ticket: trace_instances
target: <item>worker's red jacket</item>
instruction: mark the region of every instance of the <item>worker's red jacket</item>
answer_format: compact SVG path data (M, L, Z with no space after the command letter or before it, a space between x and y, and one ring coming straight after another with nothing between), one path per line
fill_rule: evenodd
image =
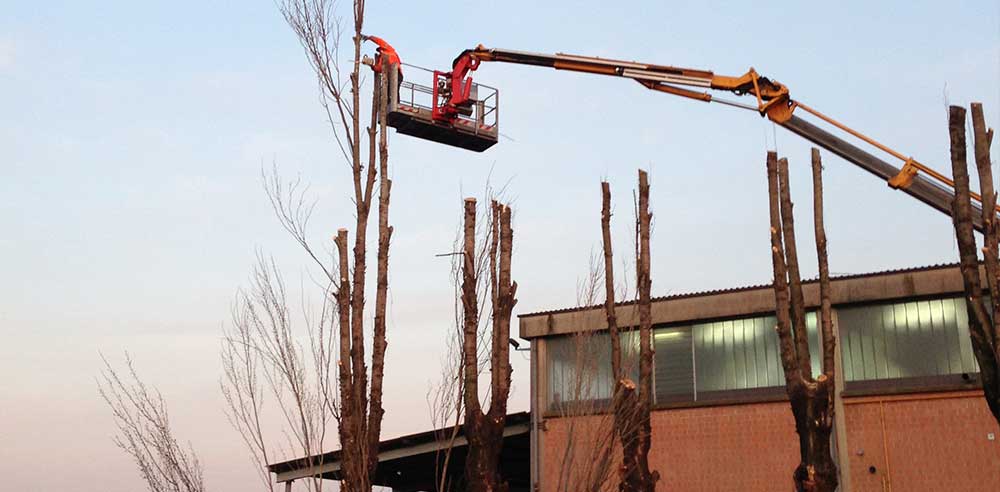
M374 36L369 36L368 39L377 44L381 50L382 57L384 55L390 64L396 64L399 68L400 73L402 73L401 62L397 52L391 45L381 38ZM382 58L377 57L373 68L375 72L380 72L382 69Z

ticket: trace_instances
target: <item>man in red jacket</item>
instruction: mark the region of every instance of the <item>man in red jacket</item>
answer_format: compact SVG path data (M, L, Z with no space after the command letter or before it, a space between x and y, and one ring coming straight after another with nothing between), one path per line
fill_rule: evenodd
M403 74L401 66L401 61L395 49L383 39L376 36L362 35L362 40L371 41L377 45L376 54L373 69L376 72L381 72L383 60L387 60L391 64L396 64L398 71L398 83L401 84L403 80Z

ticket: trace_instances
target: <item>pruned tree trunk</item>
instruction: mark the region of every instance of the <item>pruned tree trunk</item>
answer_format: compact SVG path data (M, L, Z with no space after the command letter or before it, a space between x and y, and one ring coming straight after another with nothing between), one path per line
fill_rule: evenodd
M638 385L625 374L622 363L620 335L615 308L613 257L610 228L611 208L610 185L606 182L601 182L602 196L602 232L605 278L605 309L611 340L612 375L615 381L611 410L614 415L614 426L619 438L623 454L620 472L619 491L624 492L649 492L654 490L659 477L658 472L649 470L648 455L651 445L652 369L651 301L650 290L651 286L649 244L651 215L649 211L649 188L647 172L639 170L639 206L637 219L637 255L636 259L640 341L639 360L639 381Z
M386 313L388 289L388 259L393 227L389 225L389 209L392 182L388 177L387 109L388 97L388 79L376 73L373 104L377 109L379 160L378 237L376 275L376 291L372 343L372 377L370 389L370 400L367 426L368 467L368 475L374 475L378 462L378 449L384 412L382 405L383 397L384 363L385 355L388 344L386 334ZM386 62L381 74L397 69Z
M611 342L611 354L612 374L616 383L621 381L623 377L621 357L621 344L615 306L614 264L612 240L610 231L611 211L611 201L610 184L602 181L601 185L602 197L602 216L601 220L603 248L605 290L606 297L605 302L605 310Z
M352 252L348 250L347 230L340 229L336 240L341 276L337 291L341 352L340 364L341 406L340 431L344 477L341 488L347 492L366 492L371 490L373 476L377 466L381 424L384 413L382 406L382 393L384 374L384 359L387 346L386 331L386 313L389 246L393 229L388 223L391 183L388 177L388 150L386 142L386 79L378 72L374 72L373 82L372 119L369 129L369 163L367 171L362 180L362 165L354 166L357 213L355 240ZM370 382L366 363L364 330L367 257L367 230L376 180L379 188L376 272L376 295L374 313ZM353 252L353 263L348 262Z
M638 468L638 479L630 490L643 491L653 491L659 474L649 472L648 456L651 445L651 426L650 415L652 404L652 370L653 354L651 324L650 228L652 215L649 211L649 188L647 171L639 170L639 206L638 215L639 251L637 261L637 280L640 342L639 365L639 401L640 409L639 416L638 443L635 460Z
M272 264L255 269L255 289L248 295L241 295L233 333L226 338L222 355L226 374L223 383L230 418L247 443L255 459L267 461L268 454L260 417L263 391L257 380L258 366L289 427L276 434L295 440L308 466L321 468L328 422L336 421L341 451L341 490L347 492L370 492L377 463L383 413L384 358L387 349L386 318L389 252L393 229L388 223L392 184L388 177L387 104L390 89L383 74L399 69L389 63L373 68L371 101L361 96L363 59L361 51L365 1L352 1L352 21L345 31L332 0L281 0L277 6L299 41L318 81L321 102L351 177L348 197L354 206L353 239L346 228L339 229L334 239L336 251L332 266L307 241L307 226L314 204L308 203L298 180L284 186L278 178L265 179L265 188L279 222L320 268L328 282L323 291L323 308L308 334L313 367L304 366L307 355L291 329L280 276ZM375 206L377 216L374 307L365 303L369 276L369 224ZM322 490L322 480L317 474L306 482L316 492ZM370 108L370 124L362 131L363 112ZM353 59L349 69L341 70L340 60ZM341 44L341 34L351 35L350 42ZM350 45L349 59L339 50ZM371 342L370 360L366 353L366 343Z
M979 267L979 261L972 223L971 196L967 166L966 113L964 108L957 106L949 107L949 128L955 197L952 214L960 258L960 268L963 279L969 323L969 329L973 350L980 369L980 376L987 404L995 419L1000 424L1000 343L997 334L996 320L1000 319L1000 304L997 300L998 285L1000 281L1000 259L998 255L998 243L1000 239L1000 228L997 223L996 210L997 197L994 188L990 157L990 150L993 130L986 128L981 103L972 103L972 112L975 161L980 181L984 235L983 259L989 293L993 295L992 312L983 296Z
M510 208L496 201L491 202L491 213L489 243L489 294L492 306L491 326L490 387L490 406L484 413L479 400L479 376L478 353L479 310L477 288L479 276L476 266L476 200L468 197L464 204L463 265L462 277L463 337L462 352L464 381L465 433L468 443L465 472L466 490L473 492L507 492L508 486L501 476L500 461L512 370L509 360L509 346L511 313L516 302L517 285L511 278L512 233Z
M818 150L813 149L812 160L815 236L820 278L820 307L819 318L823 342L822 372L817 378L812 377L806 321L806 314L796 250L793 213L788 180L787 159L777 159L776 153L770 151L767 156L767 167L770 219L770 237L774 278L773 287L775 295L777 326L782 366L800 445L800 462L792 476L797 492L833 492L838 486L838 474L831 450L831 436L834 419L835 377L835 339L831 320L829 276L822 208L822 166Z

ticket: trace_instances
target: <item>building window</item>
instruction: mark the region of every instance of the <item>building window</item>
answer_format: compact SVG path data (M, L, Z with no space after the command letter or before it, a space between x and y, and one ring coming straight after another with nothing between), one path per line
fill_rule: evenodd
M574 412L581 411L580 405L596 403L603 404L609 401L612 394L613 380L611 365L610 335L606 332L590 332L550 338L546 340L548 383L547 405L550 411L562 412L571 406ZM639 337L638 331L625 331L620 333L623 369L633 380L638 381L638 359Z
M913 384L925 384L927 378L944 381L947 376L972 375L978 372L969 337L967 314L963 297L837 308L844 377L850 388L862 390L869 384L881 385L882 381L921 378ZM775 395L783 393L784 379L774 315L653 328L653 370L654 404L731 399L752 390L773 389ZM548 407L551 412L590 404L596 412L611 399L614 381L611 373L609 336L606 331L547 338ZM638 381L639 334L634 330L622 332L623 366L633 380ZM813 377L820 375L822 351L815 312L809 312L806 317Z
M784 383L774 316L761 316L679 326L655 327L653 331L654 357L653 370L654 404L715 400L733 396L742 391L766 388L781 389ZM613 383L610 360L610 340L607 332L591 332L547 339L548 365L548 407L550 411L563 411L569 403L576 412L583 404L606 403L612 395ZM639 331L621 332L623 352L623 366L634 381L638 381ZM815 313L806 313L813 374L819 375L821 354Z
M978 372L969 337L967 313L964 299L960 297L843 308L838 309L838 321L842 337L843 370L846 382L969 374Z
M706 399L716 392L784 386L784 375L781 363L778 337L775 329L777 322L774 316L755 317L698 324L692 326L695 364L695 399ZM817 329L816 314L811 312L806 315L806 326L809 340L812 371L814 375L819 375L821 350Z
M653 334L654 348L654 374L655 402L660 403L694 400L694 373L693 354L691 342L692 334L690 327L674 327L676 328L656 329Z
M774 315L715 321L687 326L657 329L654 334L655 354L656 399L658 403L709 400L721 397L721 393L762 388L783 387L784 381ZM810 344L812 372L817 376L820 370L820 347L815 313L807 313L806 323Z

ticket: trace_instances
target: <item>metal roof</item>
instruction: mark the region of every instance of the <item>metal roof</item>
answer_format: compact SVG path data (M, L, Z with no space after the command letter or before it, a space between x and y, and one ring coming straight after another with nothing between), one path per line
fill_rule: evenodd
M379 463L374 480L374 485L387 486L400 491L430 490L434 488L437 453L450 446L453 452L450 474L463 469L466 450L463 425L459 425L453 442L449 436L454 427L446 427L384 440L379 443ZM528 490L528 436L530 420L530 412L519 412L506 415L504 441L501 459L504 463L504 475L513 491ZM277 475L279 482L314 476L335 480L341 479L340 468L342 449L307 458L304 457L268 465L268 471Z

